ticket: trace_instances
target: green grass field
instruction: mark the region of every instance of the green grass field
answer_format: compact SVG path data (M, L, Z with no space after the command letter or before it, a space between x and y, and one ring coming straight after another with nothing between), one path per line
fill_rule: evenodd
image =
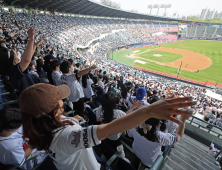
M195 40L187 40L179 42L170 44L161 45L161 47L165 47L183 49L199 53L204 55L210 58L213 62L211 66L203 70L198 73L185 70L181 70L179 77L182 77L190 79L204 82L208 81L222 84L222 42L218 41ZM173 75L177 75L177 68L168 66L163 66L140 58L138 59L147 63L145 64L135 63L136 58L128 58L127 55L130 54L139 54L139 57L145 58L165 63L174 61L182 57L182 55L160 51L156 51L158 50L146 52L146 51L150 49L154 49L159 46L151 46L149 47L139 48L139 49L115 51L113 54L113 60L116 60L126 64L131 67L136 66L153 70L166 73ZM155 53L163 55L161 57L152 57ZM112 53L110 57L112 60ZM145 52L147 53L141 53Z
M156 50L154 51L149 51L145 53L139 54L140 55L138 56L143 58L152 60L163 63L172 62L183 57L183 55L177 54L173 54L172 56L172 53L166 52ZM157 54L163 55L160 57L156 57L152 55Z

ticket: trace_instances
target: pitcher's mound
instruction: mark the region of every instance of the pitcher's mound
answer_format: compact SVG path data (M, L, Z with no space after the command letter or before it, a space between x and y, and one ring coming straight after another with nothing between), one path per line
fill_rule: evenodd
M163 55L159 54L154 54L153 56L157 57L161 57Z

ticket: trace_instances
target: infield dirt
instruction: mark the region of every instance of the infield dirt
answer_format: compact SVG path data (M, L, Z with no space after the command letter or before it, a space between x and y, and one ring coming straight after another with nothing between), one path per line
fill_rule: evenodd
M191 51L181 49L162 47L158 47L160 48L152 49L155 50L179 54L183 55L183 57L175 61L168 63L163 63L140 57L139 56L140 52L139 54L132 54L127 56L127 57L132 58L138 58L149 61L154 62L157 64L162 65L166 65L178 68L180 68L181 62L182 62L181 70L182 69L189 71L193 71L202 70L207 68L211 66L212 62L212 60L206 56L199 53L198 53ZM148 51L143 52L140 54L145 53L150 51L152 50L148 50Z

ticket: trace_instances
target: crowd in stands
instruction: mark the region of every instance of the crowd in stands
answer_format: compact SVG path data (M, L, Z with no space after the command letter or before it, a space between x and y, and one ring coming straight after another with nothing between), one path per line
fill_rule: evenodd
M66 170L75 169L100 169L101 165L96 160L92 147L100 144L102 140L106 141L115 151L120 144L125 131L127 137L133 141L132 148L135 154L144 165L149 168L160 154L163 146L173 145L182 138L185 127L185 122L193 113L202 112L214 123L221 122L221 116L211 117L210 112L214 113L222 108L222 102L205 96L203 88L187 85L181 85L174 82L155 77L141 70L134 69L112 60L105 58L106 51L111 48L110 41L118 46L151 41L160 42L168 40L166 36L146 36L166 29L164 28L148 27L146 22L95 19L91 18L86 19L49 15L20 13L16 14L12 12L5 13L1 12L0 67L0 74L6 90L15 92L19 102L19 109L11 108L6 108L0 111L0 163L4 165L18 165L30 170L34 163L30 161L30 166L25 160L38 149L38 164L46 158L49 163L52 159L56 169ZM81 52L83 58L79 59L78 52L73 49L73 44L85 45L91 40L99 36L100 32L114 29L121 31L108 35L100 41L101 45L91 53L86 51ZM96 108L96 118L97 124L84 128L79 124L87 119L84 113L87 106ZM68 117L63 108L63 101L76 112L74 117ZM58 38L59 42L53 41L54 36ZM84 102L90 101L91 105ZM9 139L12 144L8 144Z

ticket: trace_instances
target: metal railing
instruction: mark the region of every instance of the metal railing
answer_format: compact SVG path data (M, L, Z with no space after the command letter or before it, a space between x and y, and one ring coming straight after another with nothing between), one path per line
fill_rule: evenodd
M188 123L197 125L198 128L202 128L206 129L208 133L212 132L218 135L216 136L218 137L222 136L222 128L218 127L218 126L207 122L201 119L194 116L190 117L186 122Z

